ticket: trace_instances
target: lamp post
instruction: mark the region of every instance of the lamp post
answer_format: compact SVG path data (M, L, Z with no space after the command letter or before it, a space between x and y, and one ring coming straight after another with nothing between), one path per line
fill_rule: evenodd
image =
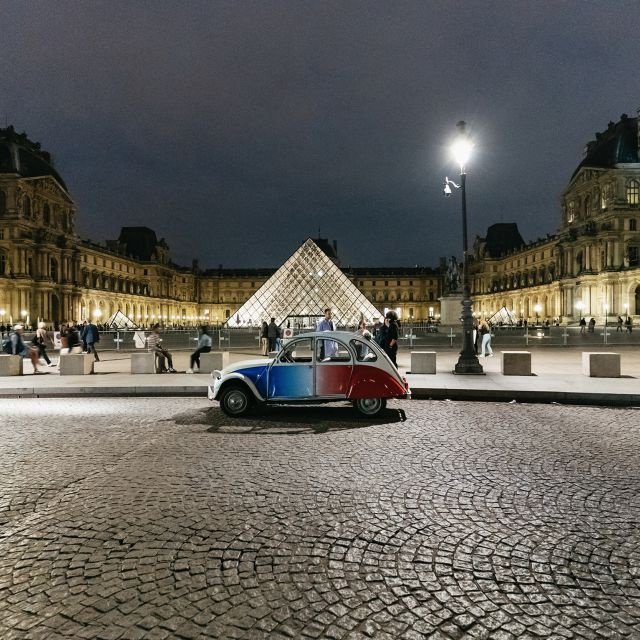
M626 318L628 321L628 304L624 303L626 304L623 305Z
M474 348L473 339L473 327L472 304L470 292L468 269L467 211L466 198L466 164L472 152L473 144L466 130L466 124L463 120L457 123L458 133L457 138L452 146L453 155L460 168L460 185L462 205L463 264L462 282L463 286L462 314L463 332L463 347L454 369L454 374L483 374L483 368L480 364ZM448 187L448 179L444 187Z

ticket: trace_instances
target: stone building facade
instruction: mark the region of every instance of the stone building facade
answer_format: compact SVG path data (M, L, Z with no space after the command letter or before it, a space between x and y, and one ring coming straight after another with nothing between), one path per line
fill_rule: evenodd
M629 315L638 320L640 308L640 120L623 114L617 123L610 122L606 130L596 134L596 139L587 144L584 158L574 172L562 195L560 224L556 234L525 244L514 225L492 225L485 238L476 238L470 270L475 312L487 317L504 306L521 318L573 322L583 316L594 317L599 322Z
M189 269L171 262L168 244L147 227L124 227L117 240L99 244L80 239L76 232L76 207L64 181L53 166L50 155L22 134L9 127L0 131L0 326L21 321L32 325L40 318L51 324L89 319L104 322L118 310L142 327L158 321L166 325L192 325L224 322L274 273L276 269L200 269L195 261ZM396 309L404 319L425 320L439 317L440 276L437 270L417 267L411 268L342 269L346 274L382 312L386 307ZM319 240L326 252L337 248Z

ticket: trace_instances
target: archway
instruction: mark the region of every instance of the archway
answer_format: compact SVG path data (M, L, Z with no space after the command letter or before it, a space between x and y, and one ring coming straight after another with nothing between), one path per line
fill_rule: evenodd
M640 285L636 287L635 292L635 315L640 315Z

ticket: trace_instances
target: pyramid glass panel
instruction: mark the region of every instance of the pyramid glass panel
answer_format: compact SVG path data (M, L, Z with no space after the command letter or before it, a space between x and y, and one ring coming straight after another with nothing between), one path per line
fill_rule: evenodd
M255 294L229 317L228 326L236 327L259 326L262 322L274 317L279 325L289 318L295 321L298 317L304 324L315 321L324 316L324 309L330 306L334 320L338 326L355 326L363 318L369 325L380 317L380 313L319 246L311 239L307 239L303 244L258 290Z

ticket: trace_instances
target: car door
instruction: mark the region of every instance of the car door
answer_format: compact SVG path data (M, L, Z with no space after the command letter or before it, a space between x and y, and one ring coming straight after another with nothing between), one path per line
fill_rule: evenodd
M313 339L308 337L291 340L280 352L269 369L268 380L268 399L292 400L313 398L314 393Z
M316 337L315 353L316 357L315 386L315 395L319 398L345 398L349 389L354 364L352 355L349 349L345 344L334 338Z

